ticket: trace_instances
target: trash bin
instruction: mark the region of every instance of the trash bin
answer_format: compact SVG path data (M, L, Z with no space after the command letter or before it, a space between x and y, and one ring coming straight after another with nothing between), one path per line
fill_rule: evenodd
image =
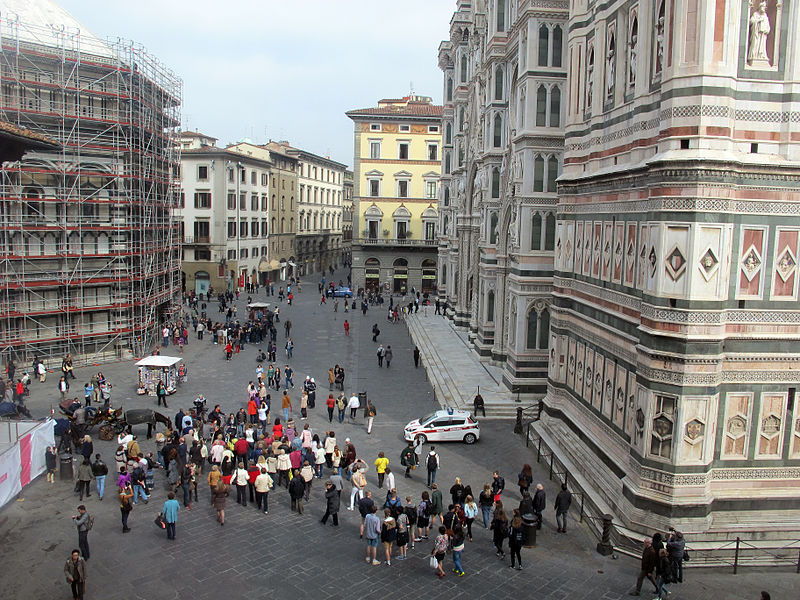
M73 481L73 458L72 454L65 453L61 455L60 460L60 480L65 481Z
M538 519L536 515L532 513L526 513L521 516L523 521L523 547L535 547L537 539L537 527Z

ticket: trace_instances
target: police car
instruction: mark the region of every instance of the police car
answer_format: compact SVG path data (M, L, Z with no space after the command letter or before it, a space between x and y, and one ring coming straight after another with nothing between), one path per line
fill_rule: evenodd
M479 424L472 416L470 412L449 408L444 410L439 410L407 424L404 429L404 440L409 441L414 441L420 438L423 443L427 441L462 441L468 444L473 444L480 438Z

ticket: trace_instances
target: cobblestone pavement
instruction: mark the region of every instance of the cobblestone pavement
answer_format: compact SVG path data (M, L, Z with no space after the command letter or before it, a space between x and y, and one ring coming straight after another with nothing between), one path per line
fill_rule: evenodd
M438 478L445 492L458 475L477 492L496 467L507 477L507 504L517 504L516 474L523 463L534 464L535 480L544 482L549 496L547 518L536 548L522 550L525 571L514 571L495 557L489 532L477 526L474 543L468 543L462 559L467 575L459 578L450 573L451 559L446 559L447 578L438 581L426 562L431 543L416 546L407 561L374 567L364 563L364 546L358 537L359 514L341 509L338 529L318 522L324 511L323 485L316 479L305 515L290 512L288 493L282 489L271 492L269 516L229 500L225 527L217 525L204 482L199 485L200 500L190 511L180 510L176 541L170 542L152 523L165 498L163 474L156 473L156 490L148 506L140 503L130 515L131 533L123 535L112 482L107 488L107 498L99 503L95 492L85 503L97 520L89 536L91 551L87 597L114 600L239 597L326 598L499 598L525 592L531 597L559 600L569 598L625 599L635 580L637 561L622 556L618 560L595 553L595 539L572 517L569 535L557 535L551 508L556 489L519 436L512 435L512 421L487 419L482 425L482 438L476 445L439 444L442 466ZM281 320L291 319L295 353L292 363L298 383L309 373L319 382L317 408L310 411L309 424L318 433L329 428L324 404L328 367L338 361L347 371L346 390L368 391L378 411L372 435L367 436L362 419L333 425L338 441L351 436L359 454L370 464L382 449L398 471L397 486L400 494L419 498L424 477L418 470L409 481L398 467L403 423L437 407L423 368L414 369L406 325L387 323L384 310L343 313L334 313L331 303L320 306L315 284L307 283L293 305L281 304ZM1 588L9 598L69 598L61 569L71 548L77 547L77 534L70 518L79 502L68 481L48 484L41 477L23 491L23 496L0 511L0 540ZM171 417L200 393L229 412L244 405L246 383L255 377L255 348L251 346L231 362L224 361L222 348L207 341L192 341L184 351L190 378L169 401ZM673 587L673 598L756 599L760 589L771 589L774 598L796 597L797 574L775 570L732 575L727 571L689 569L686 584ZM136 396L134 363L128 361L99 367L115 385L112 405L130 408L155 405L154 398ZM43 415L57 401L56 379L52 374L45 384L34 383L29 405L34 415ZM370 331L376 321L382 331L379 341L392 346L395 358L390 369L378 367ZM95 448L113 468L114 443L95 441ZM144 452L155 449L141 425L135 429ZM98 367L76 369L79 386ZM380 498L374 468L367 474L371 490ZM342 331L345 317L352 323L349 338Z

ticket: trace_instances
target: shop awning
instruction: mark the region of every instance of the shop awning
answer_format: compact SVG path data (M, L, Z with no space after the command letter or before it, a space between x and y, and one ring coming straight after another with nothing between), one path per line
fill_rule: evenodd
M280 269L281 267L280 263L277 260L273 259L268 262L261 262L259 265L259 272L263 273L271 271Z

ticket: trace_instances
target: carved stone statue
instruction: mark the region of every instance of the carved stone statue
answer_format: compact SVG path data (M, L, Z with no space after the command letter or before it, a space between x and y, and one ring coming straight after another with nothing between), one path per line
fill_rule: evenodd
M636 76L637 43L638 36L635 34L631 36L630 48L629 71L629 83L632 87L635 84Z
M656 40L656 63L655 72L660 73L663 67L664 45L664 17L660 16L657 23Z
M750 26L748 52L747 58L750 65L761 63L765 63L769 66L769 58L767 54L767 38L771 31L769 18L766 12L766 2L762 0L757 7L752 13L749 20Z
M608 97L612 97L614 92L615 74L615 52L613 47L610 47L607 56L607 72L606 93Z
M523 175L522 158L521 154L517 154L514 159L513 168L513 177L514 181L521 181Z
M594 81L594 67L593 62L589 64L587 71L587 97L586 104L588 110L592 107L593 85Z
M512 206L511 218L509 223L508 236L508 245L510 250L518 250L517 225L517 213L516 206Z

